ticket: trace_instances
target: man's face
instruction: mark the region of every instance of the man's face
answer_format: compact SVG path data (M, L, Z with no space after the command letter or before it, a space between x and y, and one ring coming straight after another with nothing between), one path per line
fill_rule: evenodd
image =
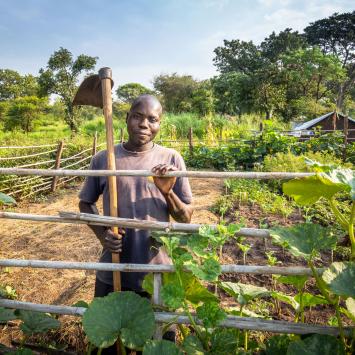
M130 140L133 144L137 146L141 146L146 144L153 140L160 128L161 106L152 101L146 100L137 105L128 113L127 118L127 128Z

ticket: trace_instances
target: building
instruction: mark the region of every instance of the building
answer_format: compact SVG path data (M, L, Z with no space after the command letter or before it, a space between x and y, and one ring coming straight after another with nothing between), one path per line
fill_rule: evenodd
M298 125L293 128L292 135L300 137L303 136L309 136L314 135L314 130L318 129L322 131L322 133L329 133L336 130L340 131L344 131L344 124L346 116L340 113L335 112L331 112ZM348 138L355 139L355 120L348 116Z

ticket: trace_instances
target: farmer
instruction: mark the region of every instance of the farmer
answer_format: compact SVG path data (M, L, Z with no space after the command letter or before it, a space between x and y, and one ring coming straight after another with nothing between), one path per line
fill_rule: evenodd
M157 145L153 141L159 130L162 117L162 106L156 97L149 95L142 95L134 101L126 118L127 129L129 137L127 142L115 146L116 166L118 170L150 170L155 174L163 176L167 171L185 170L185 164L180 154L173 150ZM177 222L190 223L193 210L191 205L192 195L188 179L183 177L154 177L154 183L149 181L146 177L137 177L121 176L117 178L119 216L125 218L158 221L168 221L171 215ZM120 253L120 259L121 263L156 264L171 263L165 251L158 247L151 237L149 231L133 229L120 230L120 234L116 235L107 227L89 225L103 246L100 262L111 262L111 253ZM102 193L104 215L109 215L109 191L107 177L87 177L79 195L80 200L79 207L81 212L99 214L96 203ZM130 290L147 297L146 293L142 290L142 283L145 273L121 273L122 291ZM96 275L95 297L104 296L113 291L112 272L98 271ZM90 169L106 169L106 151L101 151L92 158Z

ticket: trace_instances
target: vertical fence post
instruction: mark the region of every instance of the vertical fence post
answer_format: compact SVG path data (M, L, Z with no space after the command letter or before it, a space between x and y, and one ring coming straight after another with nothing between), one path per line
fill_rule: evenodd
M62 141L60 141L58 145L58 146L56 154L56 159L54 169L59 169L60 165L62 152L63 150L64 142ZM51 189L52 193L53 192L55 191L58 178L58 176L54 176L52 180Z
M93 142L92 155L93 157L97 152L97 131L95 131Z
M123 143L124 141L124 132L123 128L120 128L120 143Z
M162 305L161 295L162 277L162 273L153 273L153 304L158 305ZM155 332L154 338L158 340L162 340L162 326L158 325Z
M347 156L347 152L348 136L348 116L345 116L344 119L344 140L343 161L345 161Z
M332 118L333 131L337 130L336 129L336 122L337 114L338 113L334 112Z
M191 156L193 153L193 131L192 127L190 127L189 132L189 149Z

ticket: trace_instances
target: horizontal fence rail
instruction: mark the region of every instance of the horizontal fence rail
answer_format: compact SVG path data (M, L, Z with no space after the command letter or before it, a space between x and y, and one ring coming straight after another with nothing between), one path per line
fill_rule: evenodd
M103 216L84 213L66 212L60 212L60 216L46 215L26 214L11 212L0 212L0 218L9 219L29 221L61 223L86 224L106 226L116 226L126 228L137 228L147 230L153 230L169 232L197 233L203 224L194 224L170 222L165 222L141 220L116 217ZM235 234L241 236L261 238L269 238L271 233L266 229L246 228L242 228ZM209 227L216 229L216 225L210 224Z
M316 333L320 334L339 335L339 328L330 326L297 323L284 321L272 320L268 320L259 318L249 317L227 316L227 318L219 324L220 327L241 329L248 330L258 330L276 333L295 334L309 334ZM61 306L57 305L37 304L34 303L0 299L0 307L15 309L27 310L55 314L77 316L82 316L87 309L83 307ZM158 323L168 323L191 324L191 322L187 316L178 313L168 312L154 312L155 320ZM344 331L346 335L351 336L354 327L345 327ZM193 316L194 320L197 324L202 324L200 320Z
M80 170L58 169L29 169L7 168L0 168L0 175L27 175L50 176L137 176L141 177L162 176L154 174L148 170L86 170L84 171ZM167 173L163 176L170 177L180 177L203 178L217 178L224 179L229 178L252 179L258 179L262 180L269 179L290 179L315 175L315 173L298 173L276 172L240 172L236 171L230 172L204 171L172 171Z
M175 271L175 267L173 265L165 264L126 264L122 263L118 264L109 263L87 262L55 261L42 260L0 259L0 267L22 267L37 268L60 269L87 270L112 271L129 272L164 272L171 273ZM231 264L227 265L221 265L222 274L237 274L241 273L246 274L259 274L292 275L312 275L312 272L310 268L294 266L290 267L263 266L255 265L242 265ZM320 273L324 270L320 268L316 270ZM189 271L187 267L185 271Z

